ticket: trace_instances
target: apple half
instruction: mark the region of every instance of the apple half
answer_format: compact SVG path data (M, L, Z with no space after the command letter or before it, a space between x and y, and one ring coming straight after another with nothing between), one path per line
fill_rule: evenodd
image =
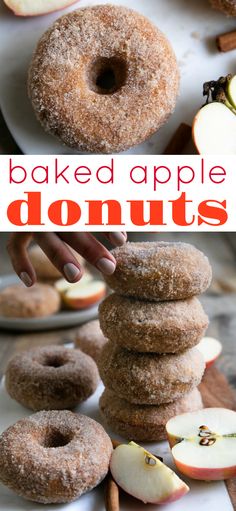
M41 15L60 10L65 8L71 5L78 0L4 0L4 2L9 9L13 11L15 15L20 16L34 16Z
M74 288L75 284L75 283L71 283L66 280L67 279L61 278L57 280L54 285L55 286L57 290L61 295L66 292L66 291ZM87 270L86 270L83 275L80 281L76 283L77 285L84 285L93 280L93 275Z
M222 351L222 344L216 339L212 337L203 337L203 338L197 346L197 347L202 354L205 361L206 367L207 368L211 367L214 363L219 357Z
M189 487L168 467L156 457L134 442L127 444L121 444L113 451L110 464L110 469L114 480L121 488L129 494L145 503L160 504L165 504L177 500L183 496L189 491Z
M171 419L167 422L166 427L169 442L172 449L172 453L176 466L181 473L191 478L201 480L221 480L236 477L236 412L228 409L218 408L206 408L196 412L182 414Z
M225 104L218 102L212 102L201 108L195 117L192 130L193 136L193 140L199 154L217 155L222 154L229 155L236 154L236 116Z
M74 310L78 310L90 307L101 300L105 296L106 292L106 285L104 281L98 280L92 280L87 282L83 284L83 278L81 281L74 284L65 290L62 294L62 298L64 302L67 307Z

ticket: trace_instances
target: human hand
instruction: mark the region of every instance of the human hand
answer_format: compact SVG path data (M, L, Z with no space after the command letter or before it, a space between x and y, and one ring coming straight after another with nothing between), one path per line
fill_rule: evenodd
M33 239L41 248L53 264L62 274L68 281L73 283L79 281L83 274L83 269L69 248L71 247L90 263L103 273L109 275L115 271L116 263L115 259L102 243L97 240L91 233L60 233L47 232L45 233L14 233L10 235L7 246L8 251L14 270L27 287L31 287L36 281L36 274L29 257L27 249ZM104 236L115 246L121 246L127 241L127 235L123 232L118 232L114 233L104 233Z

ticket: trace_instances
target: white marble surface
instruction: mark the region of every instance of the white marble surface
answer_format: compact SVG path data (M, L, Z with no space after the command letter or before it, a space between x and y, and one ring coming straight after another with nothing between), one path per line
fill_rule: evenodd
M156 154L161 153L180 122L186 122L191 123L195 113L203 103L202 92L202 83L210 79L214 79L230 72L236 73L235 52L221 54L216 50L215 41L215 36L230 29L235 28L235 21L218 12L212 10L207 0L113 0L114 3L126 5L139 11L148 16L169 38L176 52L181 72L181 90L176 111L164 128L145 143L133 149L128 153L143 154ZM27 70L33 49L39 37L45 30L61 13L57 13L32 19L22 19L15 17L0 3L0 63L1 67L0 88L0 104L7 123L18 144L25 153L34 154L59 154L71 152L50 136L45 134L34 117L26 92L26 80ZM108 0L81 0L69 9L81 6L107 3Z
M190 511L234 511L225 486L223 482L216 482L208 483L191 480L184 478L187 483L190 487L190 491L185 497L174 503L163 506L148 506L124 494L121 495L120 511L149 511L147 509L161 511ZM5 487L0 484L0 511L5 511L8 509L12 511L36 511L40 510L63 511L104 511L103 492L103 488L98 488L83 496L76 502L66 505L40 505L28 502L14 494ZM17 420L30 414L30 412L14 401L6 394L3 381L0 387L0 433ZM77 411L85 414L102 423L99 411L98 404L98 400L103 388L101 383L95 394L85 403L78 408ZM172 458L170 452L167 442L146 444L147 448L163 457L165 463L173 468ZM116 436L108 431L113 438Z

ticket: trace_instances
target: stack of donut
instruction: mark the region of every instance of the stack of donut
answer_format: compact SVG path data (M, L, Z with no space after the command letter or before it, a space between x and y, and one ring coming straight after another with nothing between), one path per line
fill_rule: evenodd
M202 407L201 395L197 388L201 381L205 367L203 358L196 346L204 334L208 324L208 319L196 297L207 289L211 281L212 271L207 257L193 246L183 243L128 243L123 247L115 249L113 253L117 261L117 267L114 274L106 278L107 282L115 292L106 298L100 307L100 322L103 333L109 340L103 349L99 362L99 372L106 388L100 400L100 410L108 425L114 432L128 439L140 441L157 441L165 439L165 424L172 416L186 412L194 411Z

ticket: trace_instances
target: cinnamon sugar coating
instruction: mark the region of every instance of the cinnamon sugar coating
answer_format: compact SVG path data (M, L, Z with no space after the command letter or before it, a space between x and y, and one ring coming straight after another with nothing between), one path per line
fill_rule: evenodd
M158 405L174 401L188 393L195 387L199 385L205 369L205 363L201 354L197 348L193 348L177 354L159 355L151 353L138 353L121 348L114 343L108 342L103 349L98 365L100 374L105 386L116 394L130 403L139 404L149 404Z
M217 9L224 12L226 14L232 16L236 16L236 0L210 0L210 2L213 8Z
M101 425L88 417L81 415L77 415L69 411L43 411L20 420L6 430L0 437L0 481L21 496L32 501L45 504L70 502L76 499L99 484L104 478L108 471L110 458L112 451L112 445L110 439Z
M120 435L130 441L132 440L149 442L154 441L161 441L166 439L166 433L165 426L169 419L181 413L197 411L203 407L201 395L197 388L187 394L183 397L171 403L164 404L159 406L151 405L138 405L128 403L126 400L122 399L110 390L105 389L100 399L99 405L101 413L107 424L115 433Z
M67 14L56 21L41 38L33 57L29 72L28 87L29 94L36 116L46 131L56 136L67 145L81 152L102 153L111 153L123 151L147 139L165 123L175 107L179 86L179 74L175 55L166 37L144 16L128 8L115 5L98 5L77 10Z
M151 302L139 301L129 297L121 297L114 292L102 302L99 308L99 312L100 324L104 334L107 338L123 347L131 350L140 352L173 353L179 352L196 345L203 336L208 325L208 319L198 299L194 297L189 299L166 302Z
M75 339L75 347L79 348L82 351L87 354L91 357L97 362L103 347L107 341L107 340L104 336L100 327L99 320L92 320L78 328Z
M59 311L61 303L59 293L50 285L36 283L32 287L27 288L21 284L12 285L7 287L0 292L0 316L20 318L30 318L48 316L56 313Z
M185 299L202 293L209 287L212 276L212 271L207 257L192 245L180 242L130 242L123 246L112 250L112 253L116 259L117 263L115 272L109 276L104 276L107 283L111 288L119 294L125 296L130 296L135 298L153 301L163 301Z
M79 350L68 349L60 346L47 346L49 347L37 348L15 355L8 364L5 376L5 383L7 391L11 397L26 407L36 411L38 410L69 409L73 408L94 393L97 387L99 379L97 367L94 361L87 355Z

